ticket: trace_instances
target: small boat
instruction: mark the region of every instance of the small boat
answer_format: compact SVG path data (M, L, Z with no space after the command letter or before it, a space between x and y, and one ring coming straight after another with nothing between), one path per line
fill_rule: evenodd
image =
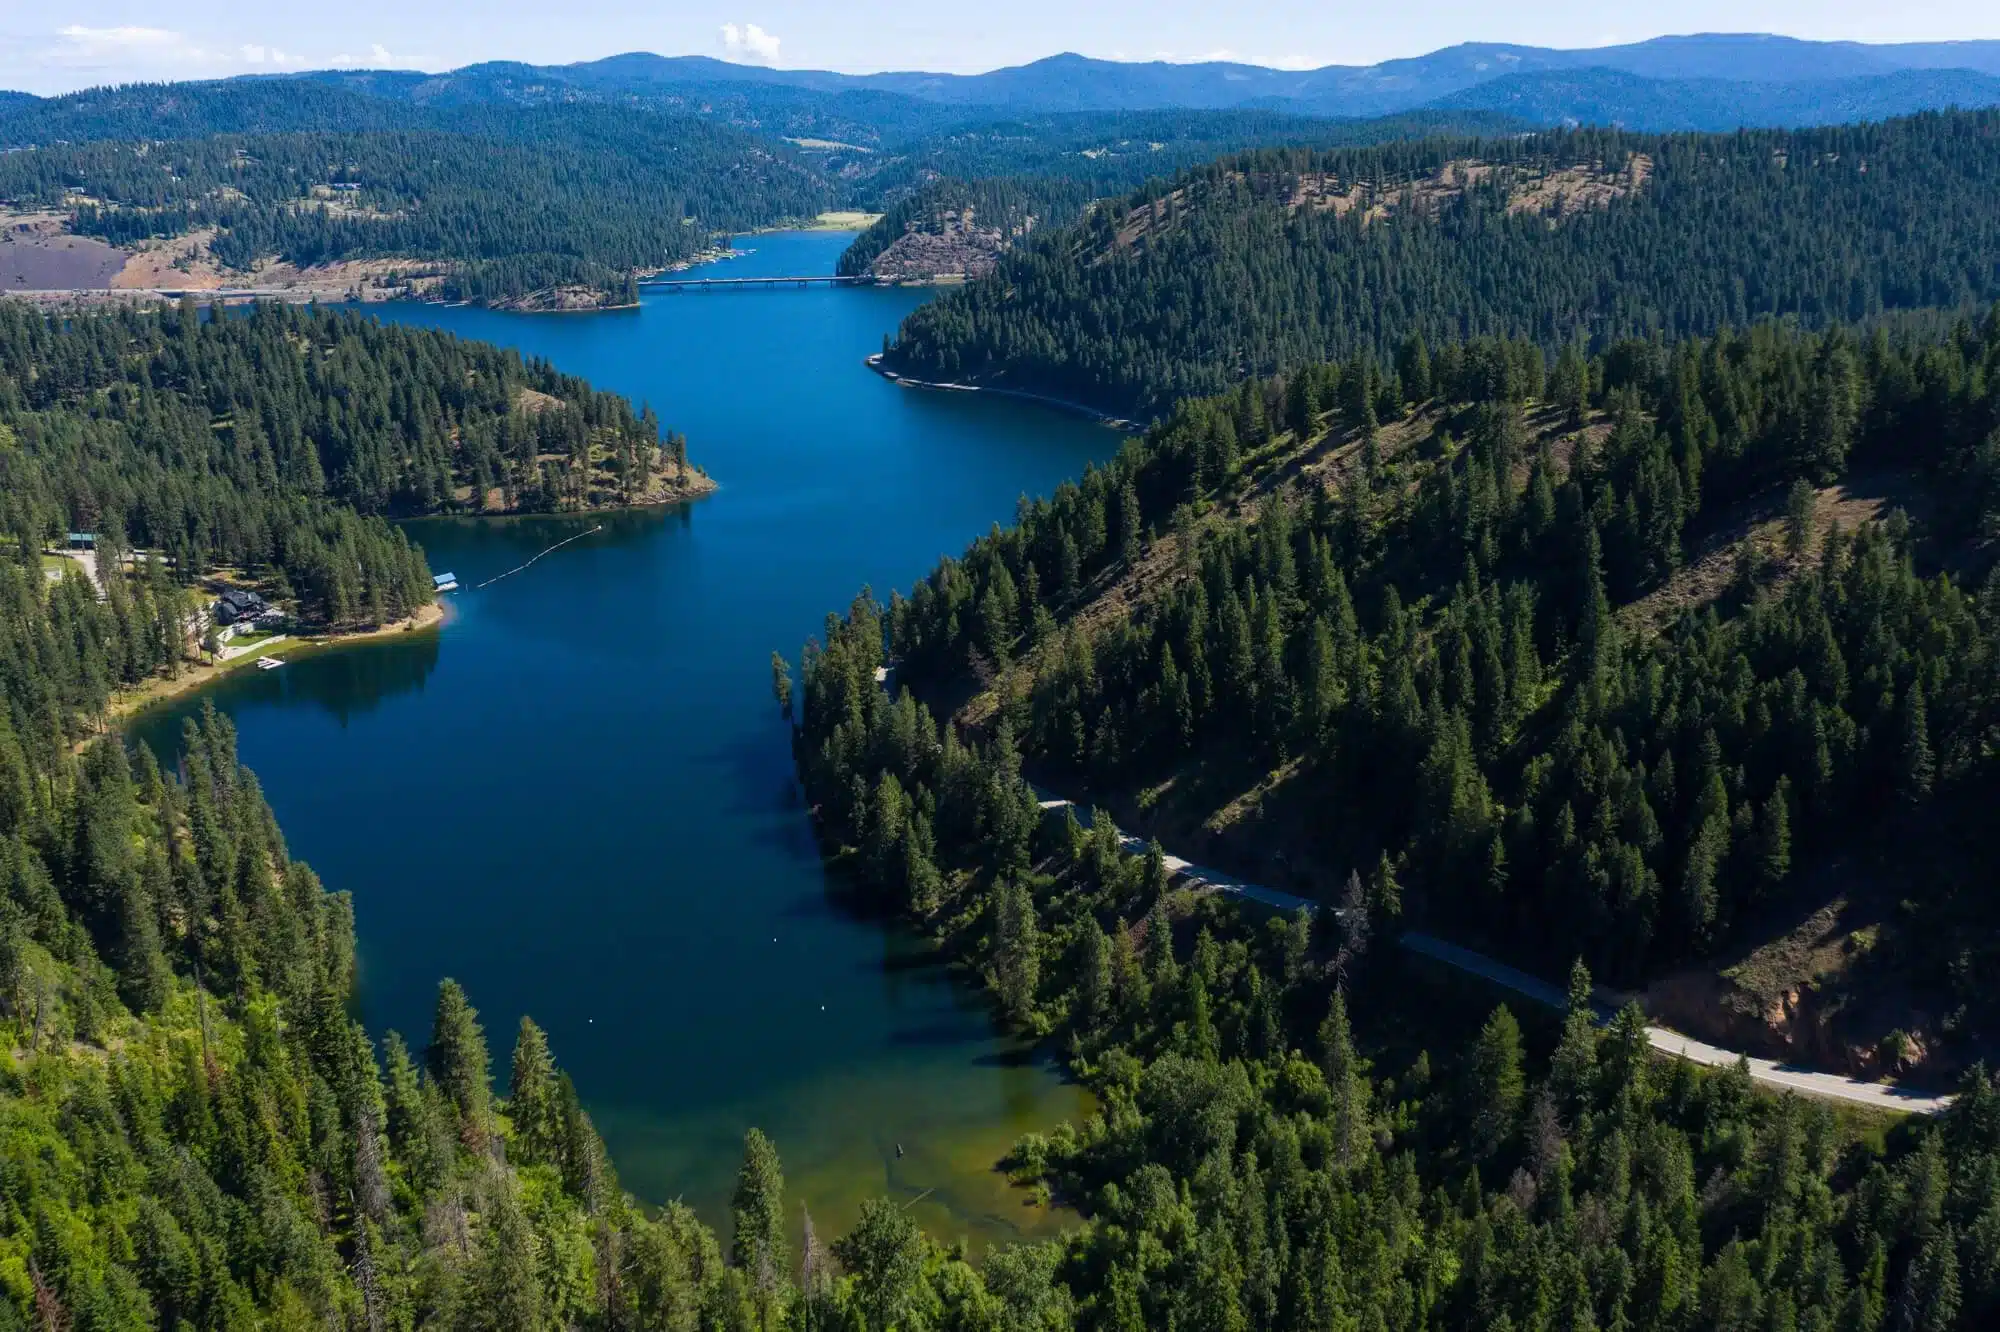
M256 665L259 670L272 670L278 668L284 664L280 659L264 656L257 659Z

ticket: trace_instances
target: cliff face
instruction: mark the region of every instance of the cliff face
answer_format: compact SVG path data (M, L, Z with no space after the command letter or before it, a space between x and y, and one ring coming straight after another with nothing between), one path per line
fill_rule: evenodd
M961 211L945 211L923 221L910 223L908 230L872 261L867 272L877 280L887 282L920 282L975 279L991 273L1011 240L1000 228L979 226L974 212L969 206Z

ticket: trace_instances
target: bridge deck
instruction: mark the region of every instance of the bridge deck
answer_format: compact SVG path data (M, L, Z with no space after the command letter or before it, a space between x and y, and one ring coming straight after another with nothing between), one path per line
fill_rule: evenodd
M706 278L683 278L664 276L641 279L639 285L652 287L675 288L704 288L748 286L795 285L845 285L870 283L872 279L862 276L832 275L799 275L795 276L753 276Z

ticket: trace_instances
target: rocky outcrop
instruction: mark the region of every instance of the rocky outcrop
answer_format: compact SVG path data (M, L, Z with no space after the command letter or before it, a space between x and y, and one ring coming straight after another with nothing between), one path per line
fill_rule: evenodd
M1010 240L1000 228L978 226L972 208L957 212L948 211L922 222L912 222L902 235L870 263L868 274L881 282L928 282L975 279L992 272Z
M1798 985L1770 995L1757 995L1714 971L1688 970L1661 979L1646 989L1640 1003L1651 1019L1703 1040L1764 1058L1838 1071L1860 1079L1914 1078L1926 1084L1948 1083L1953 1072L1925 1036L1930 1024L1923 1015L1881 997L1865 1003L1834 989Z

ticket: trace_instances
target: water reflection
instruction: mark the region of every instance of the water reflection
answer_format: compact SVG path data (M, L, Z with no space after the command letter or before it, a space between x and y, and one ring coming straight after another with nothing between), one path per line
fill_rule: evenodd
M247 667L236 669L192 700L185 697L166 701L139 714L128 724L127 733L134 741L143 741L164 757L178 753L182 721L207 701L232 715L250 709L311 707L333 717L343 729L399 695L421 691L438 664L441 648L438 631L419 630L366 642L329 644L288 655L285 669L265 671Z

